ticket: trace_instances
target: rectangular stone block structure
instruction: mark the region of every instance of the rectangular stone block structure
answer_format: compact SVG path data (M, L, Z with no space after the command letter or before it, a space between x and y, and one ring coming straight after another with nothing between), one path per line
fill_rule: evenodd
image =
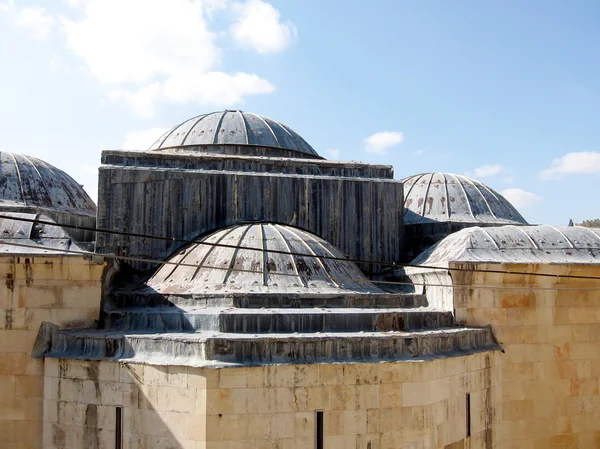
M154 236L193 239L205 233L240 222L267 221L292 225L312 232L332 243L352 259L394 262L398 260L402 244L402 213L403 193L402 184L394 179L391 167L331 161L223 155L183 154L158 154L151 152L127 152L105 151L99 177L98 228ZM98 233L96 251L124 256L162 260L183 244L178 242L140 237ZM360 268L367 273L377 272L383 266L360 263ZM153 263L131 262L137 268L150 268Z
M494 449L500 447L501 393L499 372L500 352L494 351L455 357L382 363L281 365L249 367L212 368L134 364L56 359L45 359L44 449L81 449L114 447L116 426L115 407L123 407L123 448L175 447L184 449L281 448L315 449L316 411L323 411L324 430L323 435L324 447L330 449L453 448Z
M0 257L0 277L2 284L0 291L0 449L42 449L42 428L44 385L44 360L31 358L31 354L41 322L52 322L66 329L91 326L99 316L101 289L101 279L105 264L94 261L89 257L61 255L14 255Z

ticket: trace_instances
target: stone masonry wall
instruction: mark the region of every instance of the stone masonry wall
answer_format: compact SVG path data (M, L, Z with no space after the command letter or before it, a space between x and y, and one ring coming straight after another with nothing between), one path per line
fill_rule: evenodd
M315 411L324 411L324 446L328 449L380 449L403 448L417 449L500 448L500 399L499 352L482 352L468 356L374 364L287 365L263 367L208 369L46 359L44 422L44 449L105 449L114 448L116 406L123 406L123 447L134 449L166 448L175 449L313 449L315 445ZM471 437L466 436L466 393L470 393Z
M41 321L50 321L62 327L89 326L99 316L100 298L100 281L104 265L95 263L82 257L32 256L0 257L0 277L4 285L0 289L0 448L5 449L42 449L43 361L31 358L31 353Z
M537 272L558 275L600 276L600 266L538 265L457 265L471 269L506 270L530 273L532 275L508 275L488 273L465 272L453 274L455 284L468 286L464 288L455 287L456 320L473 325L492 324L494 332L506 353L502 356L503 402L503 449L583 449L600 447L600 280L534 276ZM484 283L487 288L477 288Z

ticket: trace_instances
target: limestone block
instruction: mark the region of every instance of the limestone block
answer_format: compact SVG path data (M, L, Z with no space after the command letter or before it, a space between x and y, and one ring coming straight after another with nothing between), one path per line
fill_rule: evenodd
M348 385L354 385L375 384L379 383L379 367L375 364L347 364L343 366L344 383Z
M270 422L270 438L293 438L295 435L295 413L279 413L271 415Z
M319 381L321 385L339 385L343 383L344 379L344 373L343 366L338 364L318 364L319 374Z
M315 431L315 411L305 411L303 412L297 412L295 415L295 435L299 437L314 437Z
M378 364L378 368L380 380L381 383L388 383L409 382L413 380L418 380L418 369L421 365L420 362L394 363L384 363Z
M60 307L62 303L63 286L52 286L44 285L40 286L34 285L29 286L20 286L17 288L17 292L19 300L19 307L24 308L45 308Z
M156 408L160 410L184 413L191 413L195 412L195 390L190 390L183 388L160 386L157 390L157 401Z
M206 439L207 431L207 416L198 414L185 414L186 431L187 437L192 440L200 441L204 441Z
M343 433L346 435L358 435L367 433L367 414L366 410L345 410L341 413L343 425Z
M430 392L430 386L429 382L407 382L402 384L402 400L403 406L408 407L428 405L431 403Z
M67 285L63 287L62 302L63 307L76 309L83 308L89 308L98 309L101 301L101 285L99 282L91 285L77 286L71 286Z
M248 421L248 438L253 439L264 439L268 438L271 433L271 419L270 415L253 414L246 417ZM296 413L296 424L298 424L298 416ZM298 427L296 427L296 435L298 435Z
M402 406L402 384L398 383L393 384L379 384L379 406L382 408L394 408ZM374 408L373 406L368 408Z
M400 384L383 384L379 385L375 384L376 385L359 385L354 388L356 399L355 401L357 409L375 409L380 407L380 396L381 388L388 385L393 385L397 387L390 387L390 389L384 388L386 396L388 395L398 387L400 390L399 394L401 395L401 390Z

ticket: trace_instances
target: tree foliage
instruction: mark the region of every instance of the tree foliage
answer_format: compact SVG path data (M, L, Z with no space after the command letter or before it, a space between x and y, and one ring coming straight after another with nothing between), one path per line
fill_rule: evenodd
M589 220L584 220L580 223L578 223L578 226L581 226L591 228L600 228L600 219L591 219Z

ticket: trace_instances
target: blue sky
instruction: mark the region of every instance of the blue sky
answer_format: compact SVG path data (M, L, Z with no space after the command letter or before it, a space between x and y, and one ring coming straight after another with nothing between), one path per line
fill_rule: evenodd
M600 209L596 194L600 178L600 51L600 5L597 1L551 2L412 1L272 0L71 0L37 1L0 0L0 120L3 136L0 149L37 156L69 172L96 198L96 173L101 149L144 149L165 130L194 115L224 108L239 108L272 117L294 128L324 157L394 165L397 179L430 170L470 175L505 194L530 222L564 225L569 221L600 217Z

